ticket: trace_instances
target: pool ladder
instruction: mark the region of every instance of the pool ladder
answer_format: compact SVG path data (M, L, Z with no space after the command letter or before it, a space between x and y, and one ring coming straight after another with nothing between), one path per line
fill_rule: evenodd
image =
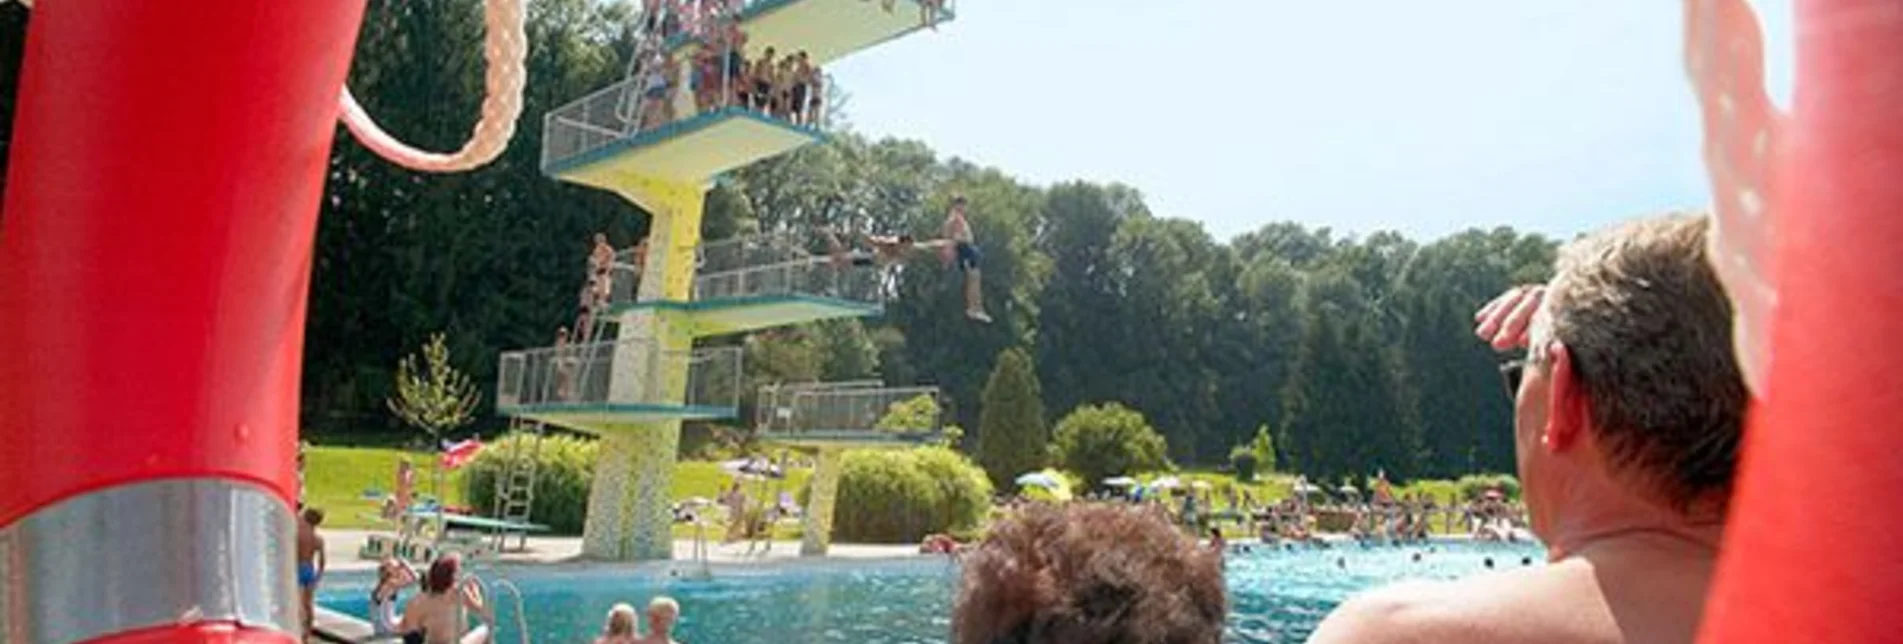
M520 644L530 644L528 618L525 609L525 602L522 594L518 587L497 572L493 585L502 588L506 588L514 598L516 610L515 615L518 626ZM484 584L479 577L470 576L481 590L484 597L489 598L494 596L489 591L488 585ZM499 640L499 632L491 632L491 642ZM496 624L494 630L500 631L500 624Z

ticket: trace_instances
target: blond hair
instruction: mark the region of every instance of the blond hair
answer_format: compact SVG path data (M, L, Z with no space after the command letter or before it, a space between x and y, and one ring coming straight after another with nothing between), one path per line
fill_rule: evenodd
M617 603L608 612L604 629L604 636L610 637L621 636L633 636L636 630L637 616L635 609L631 605L624 603Z

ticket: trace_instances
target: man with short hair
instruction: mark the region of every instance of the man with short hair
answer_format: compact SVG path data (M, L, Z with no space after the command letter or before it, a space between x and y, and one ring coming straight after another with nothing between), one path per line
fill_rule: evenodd
M1480 311L1477 333L1501 349L1524 346L1527 358L1502 367L1514 395L1516 456L1532 530L1548 547L1551 565L1476 576L1449 583L1404 583L1357 596L1338 608L1317 630L1311 642L1691 642L1696 632L1714 567L1733 476L1747 396L1732 349L1731 306L1706 259L1707 218L1681 214L1644 219L1590 235L1563 248L1548 286L1515 288Z
M296 553L297 566L296 571L301 603L304 631L307 637L312 633L314 610L314 593L327 567L324 538L316 531L325 518L323 511L315 507L301 506L298 515Z
M647 610L647 635L638 641L641 644L679 644L671 636L671 631L680 614L680 606L674 599L664 596L654 598L649 604Z
M1172 644L1213 644L1221 640L1227 607L1220 554L1202 548L1158 513L1137 507L1099 504L1037 505L994 524L983 542L964 555L963 574L952 617L953 644L1107 644L1125 642Z

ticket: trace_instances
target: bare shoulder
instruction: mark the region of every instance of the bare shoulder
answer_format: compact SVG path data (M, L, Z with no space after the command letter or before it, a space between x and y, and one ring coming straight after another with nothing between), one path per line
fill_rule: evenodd
M1403 582L1353 597L1328 616L1310 641L1322 643L1341 642L1369 643L1404 642L1580 642L1617 641L1617 627L1613 627L1603 601L1590 582L1590 569L1574 570L1574 566L1562 565L1479 575L1452 582Z
M1459 638L1460 611L1453 599L1462 583L1412 581L1393 584L1356 595L1330 613L1309 640L1311 644L1355 643L1360 644L1381 644L1391 642L1452 641Z

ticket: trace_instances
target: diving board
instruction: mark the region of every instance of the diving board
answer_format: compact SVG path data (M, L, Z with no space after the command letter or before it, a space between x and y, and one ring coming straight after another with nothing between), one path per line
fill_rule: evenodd
M587 112L587 105L574 105L549 113L545 125L544 172L563 180L613 191L633 178L694 183L704 182L723 173L824 140L824 135L814 128L794 124L740 107L721 108L646 130L632 131L617 123L597 124L566 113L575 107Z
M650 310L686 327L694 337L718 336L839 318L876 316L882 314L883 306L868 302L816 295L788 293L780 294L722 297L687 301L655 300L624 304L610 310L615 314L630 311Z
M806 51L814 64L830 63L848 55L927 28L923 19L925 7L919 0L755 0L748 3L739 16L740 27L747 35L746 55L756 58L771 46L777 54ZM955 2L944 0L932 21L933 26L955 19ZM690 52L698 47L698 43L689 37L677 36L669 41L669 46L679 52ZM884 6L888 1L892 5L889 11Z

